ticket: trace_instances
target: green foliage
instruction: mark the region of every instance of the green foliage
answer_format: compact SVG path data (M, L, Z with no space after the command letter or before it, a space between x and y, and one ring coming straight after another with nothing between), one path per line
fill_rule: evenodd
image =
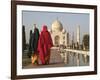
M89 50L89 35L87 34L86 33L83 37L83 47L87 50Z
M22 29L22 42L23 52L26 48L26 39L25 30L25 26L23 24Z

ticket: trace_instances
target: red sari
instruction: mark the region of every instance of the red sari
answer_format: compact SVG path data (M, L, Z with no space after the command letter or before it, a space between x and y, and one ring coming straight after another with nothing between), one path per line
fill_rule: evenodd
M49 64L50 56L50 49L53 45L51 36L47 29L47 26L45 24L43 27L43 30L42 30L40 35L38 44L38 48L40 59L43 65L44 64Z

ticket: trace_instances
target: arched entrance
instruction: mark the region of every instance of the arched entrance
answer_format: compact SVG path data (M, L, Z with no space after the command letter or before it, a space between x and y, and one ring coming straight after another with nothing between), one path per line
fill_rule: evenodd
M60 37L58 35L56 36L55 37L55 45L58 46L59 46L60 41Z

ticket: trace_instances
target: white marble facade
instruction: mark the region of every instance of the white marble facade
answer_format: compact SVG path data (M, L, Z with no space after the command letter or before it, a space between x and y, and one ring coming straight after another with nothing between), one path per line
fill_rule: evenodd
M62 45L67 46L69 41L68 40L68 33L67 32L63 27L62 23L57 19L58 20L53 21L53 23L52 23L50 31L53 42L54 46L57 46Z

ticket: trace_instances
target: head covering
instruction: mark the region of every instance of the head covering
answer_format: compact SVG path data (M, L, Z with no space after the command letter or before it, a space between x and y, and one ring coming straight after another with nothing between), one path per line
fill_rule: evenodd
M47 31L47 26L45 25L43 25L42 31Z

